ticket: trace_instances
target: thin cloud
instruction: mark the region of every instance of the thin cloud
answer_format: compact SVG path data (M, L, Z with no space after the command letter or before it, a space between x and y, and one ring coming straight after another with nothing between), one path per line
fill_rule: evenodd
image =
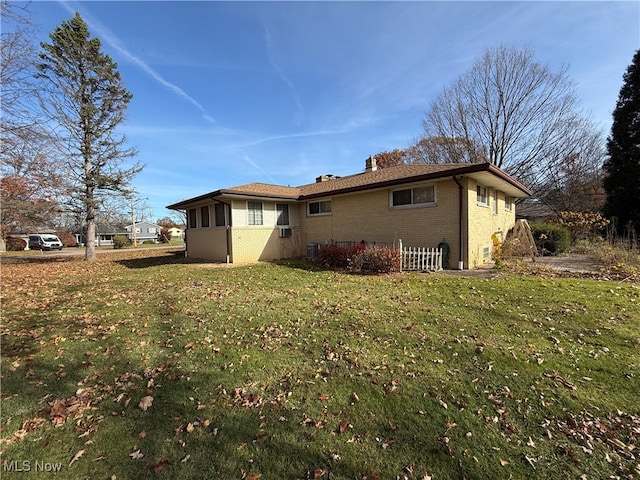
M84 19L92 30L98 33L99 38L105 42L163 86L193 105L201 112L203 117L207 122L216 123L215 119L207 113L206 109L196 100L185 92L182 88L166 80L152 68L137 56L127 50L111 32L98 22L92 19L89 14ZM72 8L67 2L61 0L60 4L72 15L76 14L76 9Z
M275 71L281 80L288 86L297 109L297 112L295 116L295 124L300 125L304 117L304 109L296 88L285 72L281 65L278 51L274 43L269 29L267 25L263 24L265 36L265 41L268 59L271 66Z

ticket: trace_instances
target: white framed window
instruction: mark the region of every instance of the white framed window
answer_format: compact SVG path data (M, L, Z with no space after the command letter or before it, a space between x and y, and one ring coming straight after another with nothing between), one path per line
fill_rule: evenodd
M281 226L290 226L289 211L289 204L276 204L276 225Z
M209 207L210 206L204 206L200 208L201 218L201 224L200 222L201 227L208 227L210 226Z
M487 206L489 205L488 188L478 184L477 187L477 203L480 205Z
M225 209L225 205L221 203L216 203L214 206L215 226L226 226Z
M401 207L414 205L416 206L435 205L435 185L427 185L425 186L416 187L405 189L395 190L391 192L391 207Z
M247 201L247 205L248 221L248 225L263 225L263 206L262 202Z
M513 197L505 195L505 211L511 212L513 209Z
M496 215L499 213L498 210L498 191L494 189L493 192L493 214Z
M149 226L147 234L148 233L157 233L156 228L154 227L150 227Z
M188 210L188 228L195 228L197 227L196 222L197 224L197 213L195 208Z
M307 207L307 211L309 216L316 215L327 215L331 214L332 210L331 200L324 200L322 201L308 202Z

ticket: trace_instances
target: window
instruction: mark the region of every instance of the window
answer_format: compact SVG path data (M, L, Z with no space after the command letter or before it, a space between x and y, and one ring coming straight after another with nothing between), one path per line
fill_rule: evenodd
M308 215L326 215L330 214L332 210L331 205L331 200L324 200L326 201L310 202L308 204Z
M505 194L505 211L507 211L511 212L513 208L513 197L507 196Z
M393 191L391 201L393 207L408 205L420 205L435 204L435 189L434 185L427 185L429 186L418 187L407 189Z
M201 227L209 227L210 225L209 212L209 208L208 206L204 206L200 208L201 216Z
M479 185L477 185L477 202L478 204L488 206L488 192L486 187Z
M195 207L194 209L189 209L188 212L188 228L196 228L196 223L197 215Z
M248 207L248 225L263 225L263 217L262 202L254 202L250 201L247 203Z
M156 228L154 227L150 227L149 226L147 234L148 233L157 233Z
M289 217L289 204L276 204L276 214L277 218L276 225L281 226L287 226L290 224Z
M499 213L498 210L498 192L499 191L495 190L493 192L493 214L497 215Z
M226 226L225 209L225 205L221 203L217 203L214 205L215 225L216 226Z

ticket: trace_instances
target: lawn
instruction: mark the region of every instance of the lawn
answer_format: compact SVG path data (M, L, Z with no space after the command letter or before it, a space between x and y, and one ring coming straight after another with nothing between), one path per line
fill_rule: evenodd
M640 284L504 272L494 278L469 278L445 273L366 276L320 270L305 262L228 267L188 262L177 254L158 251L124 252L103 256L90 265L77 258L2 262L2 478L24 478L24 470L48 478L376 479L640 478Z

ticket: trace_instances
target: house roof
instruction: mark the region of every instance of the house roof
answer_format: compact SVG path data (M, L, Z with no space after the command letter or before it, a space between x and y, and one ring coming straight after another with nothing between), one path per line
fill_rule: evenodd
M484 185L499 189L514 197L527 197L533 193L522 184L492 164L482 163L480 164L419 164L399 165L342 177L328 175L319 178L315 183L294 187L257 183L251 183L215 191L170 205L166 208L179 210L197 202L224 196L228 197L261 198L291 200L297 201L388 187L449 177L472 177Z

